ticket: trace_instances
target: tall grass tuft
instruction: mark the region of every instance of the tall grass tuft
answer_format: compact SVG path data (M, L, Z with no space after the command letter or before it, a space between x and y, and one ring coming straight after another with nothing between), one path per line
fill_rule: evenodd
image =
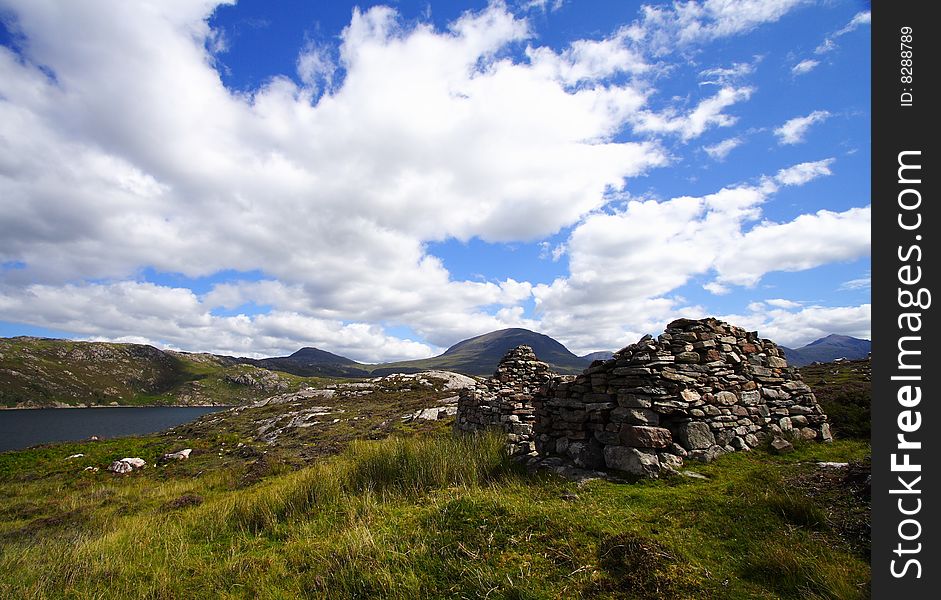
M443 436L424 438L392 438L381 441L354 441L339 459L319 464L280 479L275 483L243 493L232 505L229 519L237 528L255 532L272 529L279 523L303 516L314 510L349 503L350 498L368 495L411 497L433 489L456 486L465 487L483 485L512 470L513 465L506 453L503 438L494 434L460 436Z
M506 452L504 439L495 434L440 438L392 438L381 443L369 442L353 442L345 455L348 466L347 489L354 493L369 490L374 492L410 495L419 494L431 489L456 486L465 487L484 484L507 472L512 468Z

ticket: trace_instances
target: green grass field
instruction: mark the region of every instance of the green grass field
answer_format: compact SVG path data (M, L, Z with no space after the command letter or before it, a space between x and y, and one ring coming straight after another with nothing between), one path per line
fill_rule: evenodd
M507 460L496 437L456 438L443 430L405 438L353 442L341 455L320 460L305 469L275 468L260 480L244 478L250 466L224 438L187 440L161 436L53 446L0 455L0 598L642 598L866 598L869 584L868 549L845 524L847 513L866 514L847 486L828 487L825 494L802 487L821 471L813 462L861 460L870 451L863 441L800 445L792 455L776 456L760 451L728 455L709 465L690 464L705 480L682 477L632 483L593 481L581 485L543 474L528 474ZM142 456L152 465L128 476L82 470L124 456ZM196 448L190 461L154 468L155 457L185 445ZM87 456L66 462L63 457L80 452Z

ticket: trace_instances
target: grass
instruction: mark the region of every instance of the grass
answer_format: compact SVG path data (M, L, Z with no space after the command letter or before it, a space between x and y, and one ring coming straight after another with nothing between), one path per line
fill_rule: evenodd
M582 486L547 475L524 473L504 456L500 442L492 437L453 437L445 432L351 443L342 454L298 470L276 472L247 487L238 484L245 466L220 455L221 441L209 443L189 461L123 476L80 471L82 465L64 466L63 456L82 451L93 464L136 452L149 460L182 441L162 438L125 439L95 444L73 444L0 455L0 598L523 598L867 598L869 561L855 551L821 518L829 509L814 499L788 495L789 480L816 470L813 460L858 460L869 451L865 443L803 444L790 454L776 457L761 451L728 455L712 464L692 466L708 480L678 478L621 485L597 480Z

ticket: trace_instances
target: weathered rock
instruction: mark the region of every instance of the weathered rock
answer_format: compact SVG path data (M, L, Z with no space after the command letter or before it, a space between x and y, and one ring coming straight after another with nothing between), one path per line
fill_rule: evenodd
M715 444L715 437L707 423L694 421L681 424L677 431L678 440L681 445L688 450L694 450L705 449Z
M630 425L623 425L620 430L620 440L622 445L631 447L646 448L668 448L672 443L672 436L669 430L664 428L646 426Z
M640 476L658 477L660 472L660 463L656 454L622 446L607 446L604 450L604 463L609 468Z
M770 445L772 452L778 454L782 454L790 452L794 450L793 445L787 440L781 437L776 437L771 441Z

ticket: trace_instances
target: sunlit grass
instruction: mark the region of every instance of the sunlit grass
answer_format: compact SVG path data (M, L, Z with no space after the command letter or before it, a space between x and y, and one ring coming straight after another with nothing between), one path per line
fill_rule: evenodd
M0 598L439 598L628 598L865 598L869 575L867 560L849 550L821 523L814 501L789 494L782 478L803 468L806 461L860 459L867 451L865 444L853 442L804 446L785 458L758 451L727 456L710 465L692 466L709 477L708 481L680 478L623 485L597 481L582 486L542 474L527 475L505 457L498 438L438 435L352 444L342 455L241 489L235 470L223 468L201 474L152 469L126 477L49 472L23 458L0 484ZM198 496L202 502L173 502L187 496Z

